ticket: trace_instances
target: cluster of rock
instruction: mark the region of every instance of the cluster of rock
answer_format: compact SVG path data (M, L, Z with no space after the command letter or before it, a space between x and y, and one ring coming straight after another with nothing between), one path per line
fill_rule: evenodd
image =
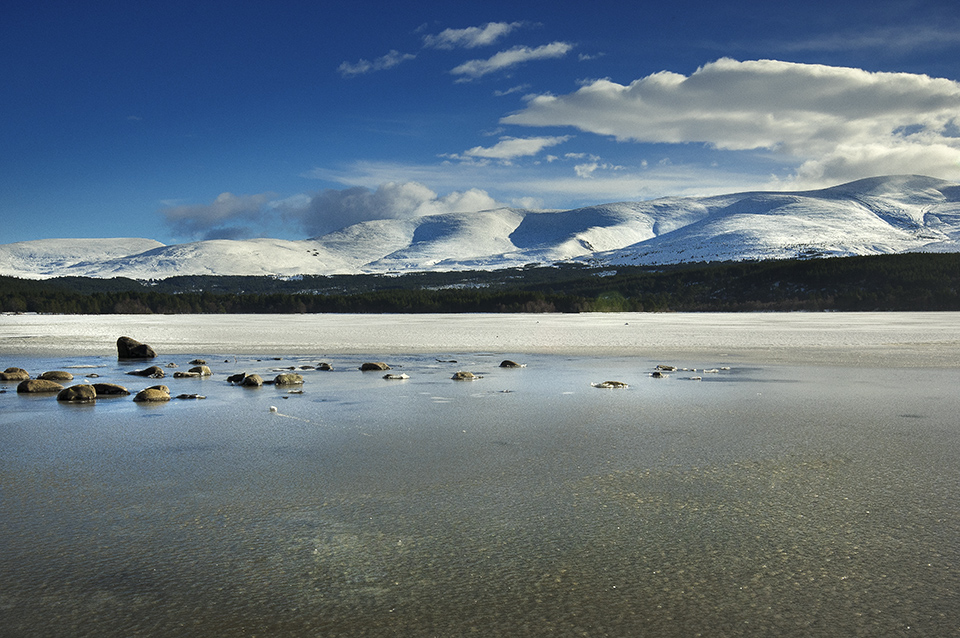
M11 367L0 373L0 381L20 381L16 392L23 393L57 393L57 400L71 402L91 402L100 397L126 396L132 393L121 385L106 383L84 383L66 387L61 383L73 380L73 375L65 371L52 371L44 372L34 379L23 368ZM261 375L242 372L228 377L227 381L232 384L247 387L260 387L268 385L297 387L304 384L304 376L295 372L282 372L271 380L265 380ZM123 336L117 339L118 360L152 359L157 356L156 351L150 346L129 337ZM133 399L138 402L153 402L168 401L173 398L167 385L154 385L138 392ZM179 370L173 374L173 378L204 378L212 376L212 371L203 360L197 359L190 362L194 366L185 372ZM128 375L154 379L166 378L166 371L160 366L152 365L145 368L128 372ZM392 367L384 362L365 362L358 368L362 371L389 371ZM459 381L480 379L483 377L468 371L457 371L452 378ZM333 370L333 366L325 361L315 366L302 366L301 369ZM390 380L404 380L410 377L404 373L387 373L382 378ZM510 360L500 362L500 368L521 368L526 366ZM206 398L198 394L181 394L174 397L180 399L191 399ZM167 367L176 367L173 363Z
M58 370L45 372L32 379L24 368L10 367L0 373L0 381L19 381L17 393L57 393L57 400L68 402L91 402L100 397L126 396L132 393L121 385L108 383L84 383L66 387L62 383L72 381L74 377L70 372ZM304 377L292 368L280 368L291 371L278 374L271 380L266 380L260 375L243 372L229 376L226 380L231 384L246 387L260 387L267 385L296 387L304 385ZM123 335L117 341L118 360L152 359L157 356L156 351L150 346ZM158 402L169 401L173 398L182 399L202 399L206 397L198 394L182 394L172 397L168 385L155 385L139 391L132 399L137 402ZM173 378L204 378L212 376L212 371L203 360L197 359L190 362L193 366L187 372L178 371L173 374ZM166 377L166 371L156 364L143 369L131 371L126 374L147 378L158 379ZM675 366L660 364L649 375L655 378L665 378L679 369ZM362 371L388 371L392 368L386 362L365 362L358 368ZM609 380L590 384L594 387L606 389L624 389L630 386L622 381ZM484 378L472 372L459 370L451 378L456 381L469 381ZM325 361L315 366L300 366L301 370L331 371L334 367ZM499 368L522 368L527 366L511 360L504 360L499 364ZM404 380L410 377L404 373L386 373L382 378L390 380ZM716 373L729 367L716 369L702 370L702 373ZM678 370L697 372L695 368L683 368ZM701 380L701 376L690 376L690 380ZM445 363L457 363L453 360L448 361L437 359ZM294 394L303 390L289 390ZM178 367L171 363L167 367Z
M264 380L260 374L249 374L242 372L228 377L227 381L232 384L247 387L262 387L263 385L294 386L303 385L304 381L303 376L297 373L284 373L278 374L273 380Z

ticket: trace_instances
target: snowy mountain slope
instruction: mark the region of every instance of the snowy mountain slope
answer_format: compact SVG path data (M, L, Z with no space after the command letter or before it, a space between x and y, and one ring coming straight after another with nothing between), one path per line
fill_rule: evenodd
M523 213L508 208L467 214L445 214L418 218L409 244L365 265L364 270L375 271L387 271L437 269L456 269L457 263L514 252L516 249L508 237L524 218ZM451 268L445 268L444 264L449 264Z
M70 275L156 279L179 275L254 275L345 274L427 270L489 269L572 260L601 264L662 264L682 262L892 253L911 251L960 252L960 184L921 176L889 176L866 179L821 190L800 192L750 192L708 197L666 198L642 202L622 202L554 212L509 209L363 222L317 238L293 241L269 239L202 241L169 246L147 239L47 240L0 245L0 274L29 277Z
M72 239L60 238L20 242L0 245L0 274L28 278L35 278L65 275L67 270L82 262L100 263L161 247L165 245L154 240L139 238L116 238L102 239L76 238Z

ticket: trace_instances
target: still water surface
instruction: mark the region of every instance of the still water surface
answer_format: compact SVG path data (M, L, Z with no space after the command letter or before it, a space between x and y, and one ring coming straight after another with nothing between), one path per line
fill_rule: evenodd
M207 353L162 357L185 370L194 357L205 358L214 371L212 379L163 379L174 393L200 393L208 398L150 406L108 397L89 405L62 405L52 397L18 395L12 382L0 390L0 636L686 636L960 636L960 369L819 367L803 365L752 365L720 359L665 361L633 356L440 352L390 356L387 362L411 379L393 382L356 368L374 355L334 355L332 372L306 370L302 395L272 386L252 390L229 385L225 377L244 370L271 378L286 366L317 365L320 357L286 356L280 360ZM140 389L158 382L125 374L144 364L120 363L108 356L57 356L5 359L35 374L59 368ZM661 380L648 375L659 362L718 372L676 371ZM626 381L628 389L603 391L589 384L607 380ZM450 380L462 368L484 377L470 383ZM527 364L522 370L497 367L507 356Z

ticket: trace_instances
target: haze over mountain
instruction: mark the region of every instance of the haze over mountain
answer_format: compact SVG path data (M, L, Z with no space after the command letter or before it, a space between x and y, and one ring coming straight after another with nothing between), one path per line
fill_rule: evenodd
M903 175L871 178L820 190L797 192L750 192L708 197L662 198L648 201L612 203L570 210L545 212L507 208L486 211L367 221L315 238L295 241L270 239L211 240L172 245L141 238L89 239L48 239L0 245L0 274L28 278L71 276L159 279L180 275L270 275L281 276L491 269L576 260L599 265L649 265L693 262L882 254L915 251L960 252L960 184L928 177Z

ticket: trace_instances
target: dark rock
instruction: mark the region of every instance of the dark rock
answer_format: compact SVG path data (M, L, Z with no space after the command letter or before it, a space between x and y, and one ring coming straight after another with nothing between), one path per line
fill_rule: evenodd
M176 399L181 400L199 400L206 399L206 397L202 395L196 394L181 394L176 397Z
M90 402L95 400L97 396L96 390L92 385L80 384L65 388L58 393L57 400L67 402Z
M238 384L242 382L247 375L244 371L243 373L239 373L231 375L227 378L228 383Z
M98 397L103 396L126 396L130 394L129 390L121 385L109 383L95 383L91 385L95 388Z
M212 371L208 366L200 364L188 370L192 373L197 373L203 377L212 376Z
M301 385L304 383L304 379L302 375L294 373L284 373L276 376L273 382L274 384L279 386L292 385Z
M37 378L39 379L30 379L22 381L17 387L17 393L47 393L58 392L64 389L63 385L53 380Z
M161 368L157 366L151 366L145 369L133 371L126 373L130 375L153 378L165 378L165 371Z
M259 387L263 385L263 380L261 376L257 374L253 374L249 375L245 375L242 380L239 384L245 387Z
M74 376L73 374L66 371L48 371L39 375L37 378L40 379L55 381L69 381L73 380Z
M201 365L205 365L207 364L206 360L200 359L195 359L191 361L190 360L190 365L194 365L197 366Z
M391 370L390 366L383 362L366 362L361 365L360 368L361 371L382 371Z
M326 362L322 362L317 365L316 369L322 371L329 371L333 370L333 368L331 364Z
M157 355L156 351L150 346L125 336L120 336L117 341L118 359L146 359L155 358Z
M22 381L30 378L29 373L24 369L16 367L10 367L0 373L0 380L5 381Z
M468 380L473 380L483 378L480 376L476 375L471 372L465 371L457 371L452 377L453 380L461 381Z
M134 399L135 402L158 402L169 401L171 398L168 387L164 385L159 385L147 388L138 392Z
M499 365L499 367L504 368L521 368L526 366L524 364L520 364L511 360L503 360Z

